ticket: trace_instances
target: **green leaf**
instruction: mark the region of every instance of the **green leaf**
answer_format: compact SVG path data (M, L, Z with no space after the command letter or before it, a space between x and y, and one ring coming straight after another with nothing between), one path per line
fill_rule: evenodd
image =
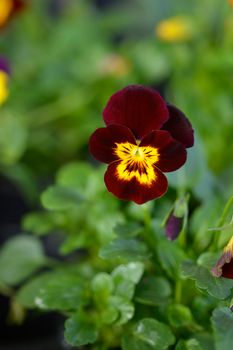
M8 113L4 113L1 110L0 127L0 163L5 165L9 165L13 164L21 157L24 152L26 148L27 142L27 136L28 138L26 126L24 124L20 119L20 117L16 115L12 115Z
M230 308L225 307L221 307L214 310L211 321L213 326L215 342L216 350L227 350L232 349L233 345L232 331L233 329L233 313L230 309Z
M65 210L70 209L74 207L77 207L83 200L83 199L77 190L66 187L55 186L51 186L43 192L41 198L42 205L47 209L52 210Z
M123 337L122 344L122 349L125 350L165 350L175 342L175 338L171 331L169 327L162 323L154 319L149 318L145 318L138 322L135 326L133 330L131 335L127 335Z
M134 311L135 311L133 303L130 302L130 301L123 297L114 295L109 298L109 305L117 310L118 310L119 316L117 320L117 324L120 325L127 323L134 315Z
M106 307L101 310L101 320L103 324L111 324L115 322L118 319L119 315L119 311L116 307L111 305L107 305Z
M19 292L17 297L24 305L28 305L32 307L37 307L41 309L50 310L75 310L86 303L88 290L86 285L82 279L77 275L71 274L66 271L60 272L53 272L47 273L31 281L22 288Z
M171 287L167 279L166 279L162 277L157 277L151 276L143 279L139 284L136 289L136 293L135 298L136 301L142 304L149 305L159 305L164 303L168 301L168 299L171 295Z
M212 296L218 299L225 299L230 296L233 285L233 281L228 279L214 277L210 272L210 271L205 268L201 266L196 265L193 261L185 261L182 266L182 273L184 277L189 278L195 280L196 286L201 289L205 290Z
M130 262L130 263L122 265L117 266L113 271L112 274L113 279L115 283L118 283L118 281L125 280L131 281L133 284L137 284L140 280L142 276L144 270L144 266L143 263L139 262Z
M54 223L52 215L50 215L54 213L48 212L34 212L36 213L31 213L26 215L23 219L23 224L22 222L23 228L27 231L29 231L34 233L37 235L43 235L48 233L54 230Z
M112 292L114 287L112 278L109 274L105 273L99 273L93 278L92 283L92 289L94 293L96 301L101 304L101 302L103 303L108 299Z
M143 227L139 223L135 222L130 222L132 223L121 224L117 224L114 228L114 234L115 232L118 236L122 236L123 238L134 237L138 235L142 231Z
M220 253L204 252L206 253L201 254L198 259L197 262L197 264L206 268L207 269L211 270L216 263L217 261L220 257Z
M169 305L167 313L168 319L171 326L176 328L185 327L190 327L195 326L194 320L191 312L189 308L183 305L179 304L173 304Z
M172 242L168 240L163 239L159 239L156 245L157 253L157 254L163 268L171 278L175 279L179 278L180 274L180 270L181 264L187 257L183 250L180 247L177 242Z
M135 286L141 278L142 275L144 270L144 265L140 262L131 262L131 263L123 265L118 266L113 270L112 275L115 289L114 290L114 294L115 294L129 300L131 300L134 294Z
M175 348L175 350L203 350L203 348L200 344L197 339L193 338L186 341L182 340L181 340L178 342Z
M24 235L19 235L6 242L3 246L0 251L0 279L1 283L8 285L16 285L28 277L40 268L46 264L47 260L43 252L43 248L41 242L35 237Z
M144 243L132 238L133 239L124 239L119 238L112 240L109 244L103 247L100 251L99 256L104 259L112 259L121 258L130 261L140 260L144 260L148 259L149 255L147 247Z
M75 189L84 196L89 198L91 196L95 195L98 189L101 189L102 177L100 180L100 172L92 167L92 166L86 163L82 162L73 162L62 167L58 172L56 177L56 181L59 186L72 188Z
M98 331L96 327L93 323L91 319L87 319L87 317L82 317L79 315L74 315L65 322L65 334L64 332L65 339L70 345L75 346L81 346L94 343L97 339L98 337Z
M51 273L46 273L44 274L39 276L31 280L22 286L17 293L16 296L17 301L22 305L28 308L34 308L37 306L36 303L36 299L38 295L38 293L41 287L45 285L50 279L50 277Z

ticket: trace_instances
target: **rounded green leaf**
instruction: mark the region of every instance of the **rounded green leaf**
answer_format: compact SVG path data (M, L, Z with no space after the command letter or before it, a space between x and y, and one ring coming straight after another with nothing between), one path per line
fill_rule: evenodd
M167 279L166 279L162 277L148 276L141 281L137 287L136 290L135 300L140 303L147 305L159 305L164 303L168 301L168 299L171 295L172 292L170 284Z
M122 349L125 350L165 350L175 342L175 338L171 331L169 327L162 323L154 319L150 318L145 318L138 322L135 326L133 330L131 335L124 336L122 342Z
M232 349L233 345L233 339L232 335L233 325L233 313L230 308L225 307L222 307L215 309L212 316L212 326L213 324L215 342L216 350L227 350Z
M191 312L189 308L183 305L179 304L173 304L169 305L167 314L170 325L175 328L184 327L189 327L193 325L194 325L194 320Z
M112 259L121 258L127 260L134 260L132 261L139 260L143 260L148 259L149 255L147 247L144 243L139 241L135 239L113 239L109 244L105 246L101 249L99 254L101 258L106 259Z
M46 264L47 260L44 254L42 245L40 241L35 237L24 235L19 235L7 241L3 246L0 251L0 279L1 283L8 285L16 285Z
M218 299L225 299L230 296L233 285L233 281L229 279L221 278L214 277L209 270L201 266L196 265L194 262L189 260L182 263L182 273L184 277L192 279L195 281L197 287L208 292L212 296Z
M43 192L41 198L42 205L47 209L52 210L66 210L77 206L81 203L83 199L78 191L74 189L66 187L56 186L51 186Z
M94 343L97 340L98 336L98 331L91 319L84 318L79 315L74 315L74 316L68 319L65 323L65 339L70 345L75 346L81 346Z
M129 222L131 223L121 224L117 224L114 228L114 234L115 232L118 236L122 236L123 238L130 237L134 237L136 236L140 233L143 228L139 223L135 222Z
M65 270L59 272L49 272L42 275L30 281L21 288L17 296L17 300L19 300L23 305L31 307L37 307L41 309L48 310L75 310L82 305L86 304L88 291L87 287L83 280L78 276Z
M93 278L92 283L92 289L94 293L95 298L98 303L104 303L108 298L112 292L114 287L113 284L112 278L109 274L105 273L99 273Z

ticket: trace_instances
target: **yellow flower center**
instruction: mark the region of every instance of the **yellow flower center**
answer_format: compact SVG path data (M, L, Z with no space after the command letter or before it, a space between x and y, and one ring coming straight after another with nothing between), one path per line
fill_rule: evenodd
M149 146L139 146L126 142L124 143L116 143L116 147L114 151L117 156L121 160L117 167L117 175L119 179L125 181L129 181L135 178L140 184L150 186L156 179L156 175L154 171L154 164L159 160L159 154L157 149Z
M3 72L5 71L0 71L0 105L4 103L8 96L8 77L7 73Z
M13 8L13 0L0 0L0 25L4 25L7 20Z

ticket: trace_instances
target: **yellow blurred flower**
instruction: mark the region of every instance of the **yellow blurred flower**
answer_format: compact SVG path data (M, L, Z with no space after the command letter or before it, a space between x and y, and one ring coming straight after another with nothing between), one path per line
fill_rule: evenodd
M193 36L193 29L190 21L189 18L182 16L178 16L176 17L172 17L162 21L158 23L158 24L155 28L155 33L157 37L161 40L169 42L178 42L185 41L189 39Z
M233 0L229 0L229 5L233 7Z
M12 12L13 8L14 5L13 0L0 0L0 26L4 25L7 21L9 17Z
M126 75L130 72L131 67L130 63L123 57L121 55L117 54L113 53L115 54L110 54L108 55L101 61L100 66L100 72L104 75L112 75L117 77L121 77Z
M0 70L0 105L4 103L6 100L9 94L8 85L9 76L8 75L5 71Z

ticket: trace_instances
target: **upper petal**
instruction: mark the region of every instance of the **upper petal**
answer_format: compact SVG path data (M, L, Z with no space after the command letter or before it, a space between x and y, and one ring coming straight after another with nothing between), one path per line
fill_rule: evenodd
M131 129L137 139L141 139L145 135L153 130L160 129L161 127L169 117L168 109L165 102L157 92L151 89L138 85L132 85L123 89L112 95L103 112L103 117L106 125L113 124L121 124L126 126Z
M182 143L186 148L191 147L193 146L194 142L194 131L191 124L187 118L179 109L174 106L168 104L167 107L169 111L169 118L165 123L162 128L162 130L167 130L171 134L173 138Z
M118 174L117 168L121 162L117 161L109 165L107 170L105 174L105 183L108 190L110 192L120 199L125 200L131 200L138 204L142 204L148 201L162 196L167 190L168 185L167 180L164 174L158 169L154 168L155 179L148 185L139 183L139 182L135 176L132 177L127 180L121 179Z
M154 131L144 137L141 142L139 146L149 146L153 147L157 149L159 155L158 160L155 165L164 172L169 172L174 171L181 167L185 163L187 155L185 147L179 142L172 138L168 131L162 130L157 130L159 131Z
M100 161L105 163L109 163L118 159L114 151L115 145L116 143L127 142L127 141L133 144L136 144L136 141L131 131L127 127L120 125L109 125L108 127L102 128L97 129L91 136L89 140L89 147L90 151L95 158Z

